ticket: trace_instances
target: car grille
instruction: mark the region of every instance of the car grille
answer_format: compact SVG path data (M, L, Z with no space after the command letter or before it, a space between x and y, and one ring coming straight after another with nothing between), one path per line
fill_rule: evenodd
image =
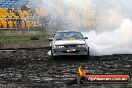
M77 47L77 45L64 45L65 48L73 48Z

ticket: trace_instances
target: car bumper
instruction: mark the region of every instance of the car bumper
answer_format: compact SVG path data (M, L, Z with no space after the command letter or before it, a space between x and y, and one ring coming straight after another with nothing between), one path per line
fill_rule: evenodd
M52 52L53 56L64 56L67 55L65 56L76 55L88 55L89 53L89 48L87 47L88 48L84 47L79 47L81 48L67 48L57 49L53 49Z

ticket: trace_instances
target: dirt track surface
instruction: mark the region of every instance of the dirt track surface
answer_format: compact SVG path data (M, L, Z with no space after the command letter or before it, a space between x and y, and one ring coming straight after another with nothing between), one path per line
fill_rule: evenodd
M125 88L127 87L131 88L132 86L132 82L122 85L124 84L103 84L99 85L95 84L79 85L78 84L70 85L65 85L69 82L74 79L75 79L77 72L77 67L81 64L85 65L86 69L86 72L89 74L130 74L131 77L132 75L132 55L118 55L94 57L95 56L90 56L89 59L85 59L82 57L65 57L67 58L61 57L57 59L51 58L51 57L47 55L47 53L49 50L49 48L44 48L42 49L33 49L9 50L0 50L0 88L89 88L112 88L119 87Z

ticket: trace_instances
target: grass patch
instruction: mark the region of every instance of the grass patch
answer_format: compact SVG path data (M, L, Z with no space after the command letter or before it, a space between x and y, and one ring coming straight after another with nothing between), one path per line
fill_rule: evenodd
M33 36L0 36L0 42L4 42L9 41L10 42L11 41L15 42L20 41L32 41L31 38ZM47 35L48 36L44 35L46 36L39 36L39 40L44 41L48 41L48 38L51 36Z

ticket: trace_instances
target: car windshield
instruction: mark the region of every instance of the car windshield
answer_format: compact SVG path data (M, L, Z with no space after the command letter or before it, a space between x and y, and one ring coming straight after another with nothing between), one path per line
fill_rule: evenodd
M83 39L83 37L81 33L79 32L57 32L54 37L56 40L65 40L72 39L70 40L79 39Z

